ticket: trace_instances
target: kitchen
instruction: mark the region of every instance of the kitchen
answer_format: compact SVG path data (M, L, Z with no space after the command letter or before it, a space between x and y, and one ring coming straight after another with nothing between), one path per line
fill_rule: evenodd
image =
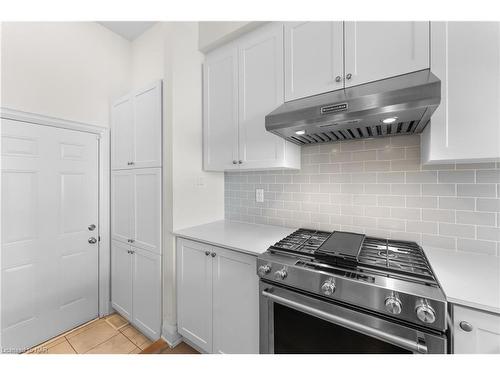
M221 354L500 354L500 23L493 21L332 21L172 22L2 22L2 161L1 346L3 352Z

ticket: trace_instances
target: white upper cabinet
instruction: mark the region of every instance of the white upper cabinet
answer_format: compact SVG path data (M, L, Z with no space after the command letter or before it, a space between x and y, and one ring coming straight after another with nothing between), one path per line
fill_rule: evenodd
M286 141L275 135L265 130L265 116L284 102L283 81L283 26L279 24L272 24L254 33L248 34L238 42L239 102L239 153L238 162L243 168L256 169L278 167L283 167L287 165L286 154Z
M429 22L345 22L345 86L348 87L429 68Z
M492 161L500 159L500 22L431 22L431 70L441 81L441 103L433 115L429 124L425 129L422 138L422 162L427 163L470 162Z
M343 51L343 22L293 22L285 23L284 40L285 97L285 102L325 92L342 89L344 84Z
M114 102L111 109L112 121L111 137L112 141L112 169L140 168L153 167L161 167L162 163L161 156L162 134L162 81L158 81L143 89L134 92Z
M454 321L453 334L453 354L500 354L500 316L476 310L466 308L454 305L453 310Z
M129 243L146 250L161 254L161 169L157 168L145 168L143 169L134 169L113 171L111 180L112 188L111 210L112 214L111 221L112 239L123 242Z
M203 95L204 159L204 169L209 170L225 170L239 168L236 162L238 159L238 131L237 127L238 119L238 74L237 47L231 44L222 47L206 56L203 68Z
M161 167L162 123L162 89L161 80L146 88L136 92L133 96L134 106L134 133L135 153L133 161L135 168Z
M300 168L300 147L270 133L265 130L265 116L284 102L283 75L283 25L279 23L271 23L253 31L232 43L221 47L207 55L204 63L203 114L204 145L204 169L217 171L239 169Z

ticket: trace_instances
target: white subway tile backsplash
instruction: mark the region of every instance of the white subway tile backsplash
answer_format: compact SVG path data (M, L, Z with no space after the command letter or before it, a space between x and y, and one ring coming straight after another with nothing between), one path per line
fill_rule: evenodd
M496 185L492 184L457 184L457 196L482 197L496 197Z
M231 172L225 173L225 216L231 220L325 230L348 230L362 232L372 236L414 241L424 246L432 246L455 250L500 255L500 163L420 165L419 136L398 136L307 146L302 147L302 170L286 170ZM264 188L264 203L255 202L255 188Z
M454 223L455 221L455 211L453 210L435 209L423 209L422 212L422 219L425 221L445 222Z
M492 170L477 170L476 175L476 182L479 183L500 183L500 169L494 169Z
M479 225L489 225L494 226L496 223L496 215L493 213L480 212L466 211L456 211L456 222L459 223Z
M444 209L468 210L475 210L475 198L463 198L443 197L439 197L439 208Z
M471 170L456 170L454 171L438 171L438 183L475 183L475 171Z
M439 223L439 235L458 237L465 238L475 238L475 227L472 225L455 224L443 223Z
M500 212L500 199L481 198L477 198L477 203L476 203L478 212L479 211L498 212Z
M455 196L456 194L456 185L454 184L448 184L442 183L440 184L422 184L422 195L425 196Z

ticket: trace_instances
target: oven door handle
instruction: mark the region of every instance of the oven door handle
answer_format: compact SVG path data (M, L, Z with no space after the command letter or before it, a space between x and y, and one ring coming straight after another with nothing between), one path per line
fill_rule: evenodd
M426 354L428 350L426 344L420 340L414 341L385 332L381 330L358 323L354 321L337 316L315 308L297 302L274 294L267 290L263 290L262 295L269 299L284 305L301 311L311 315L344 327L373 337L380 338L410 351Z

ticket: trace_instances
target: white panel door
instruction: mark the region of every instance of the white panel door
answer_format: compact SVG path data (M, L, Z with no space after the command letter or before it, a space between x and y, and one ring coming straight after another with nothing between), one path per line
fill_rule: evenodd
M211 258L212 247L207 245L196 242L183 239L178 239L177 244L176 270L177 274L177 292L178 330L180 334L188 339L207 352L212 352L212 256Z
M441 103L431 118L430 126L425 127L422 139L422 157L424 162L438 163L443 162L470 162L493 161L500 159L500 22L431 22L431 70L441 81Z
M140 90L133 94L134 114L134 132L133 136L134 142L134 150L133 167L137 168L156 167L161 167L162 123L162 87L161 80L150 86Z
M86 133L2 119L2 247L1 251L2 305L2 348L26 348L37 344L96 317L98 313L98 242L89 243L91 236L98 240L98 142L96 136ZM89 227L92 223L97 227L92 232Z
M238 160L244 168L269 168L283 166L285 155L285 140L265 130L265 116L284 102L283 83L283 25L279 23L261 28L247 35L238 42L239 62L239 156Z
M238 72L237 49L233 44L228 44L207 55L203 67L203 134L204 170L218 170L237 169L238 151Z
M133 267L133 255L130 245L117 241L113 240L111 248L111 299L112 307L128 320L132 320L132 297Z
M458 354L500 354L500 316L472 309L465 308L458 306L453 306L454 318L453 353Z
M124 97L115 101L112 106L111 111L112 122L111 132L112 150L111 159L112 169L117 169L130 168L131 164L134 160L134 119L133 98L130 94Z
M343 60L343 22L285 22L284 46L285 86L285 102L330 91L342 89L344 85Z
M134 177L134 183L133 196L134 194L133 234L131 238L135 246L161 254L161 209L162 205L161 194L161 178L162 176L160 168L147 168L145 169L137 169L133 171Z
M113 171L111 175L111 187L112 191L111 198L111 237L116 240L128 243L134 238L134 226L135 222L134 218L135 180L134 170L120 170L118 171Z
M256 257L232 251L214 247L212 251L216 253L213 264L213 353L246 354L259 354L259 298L258 277L256 273Z
M345 86L349 87L407 73L429 68L429 22L345 22Z
M132 322L137 327L147 336L152 340L159 339L161 331L161 256L138 248L132 247L133 257L133 291L132 295L133 305L133 313Z

